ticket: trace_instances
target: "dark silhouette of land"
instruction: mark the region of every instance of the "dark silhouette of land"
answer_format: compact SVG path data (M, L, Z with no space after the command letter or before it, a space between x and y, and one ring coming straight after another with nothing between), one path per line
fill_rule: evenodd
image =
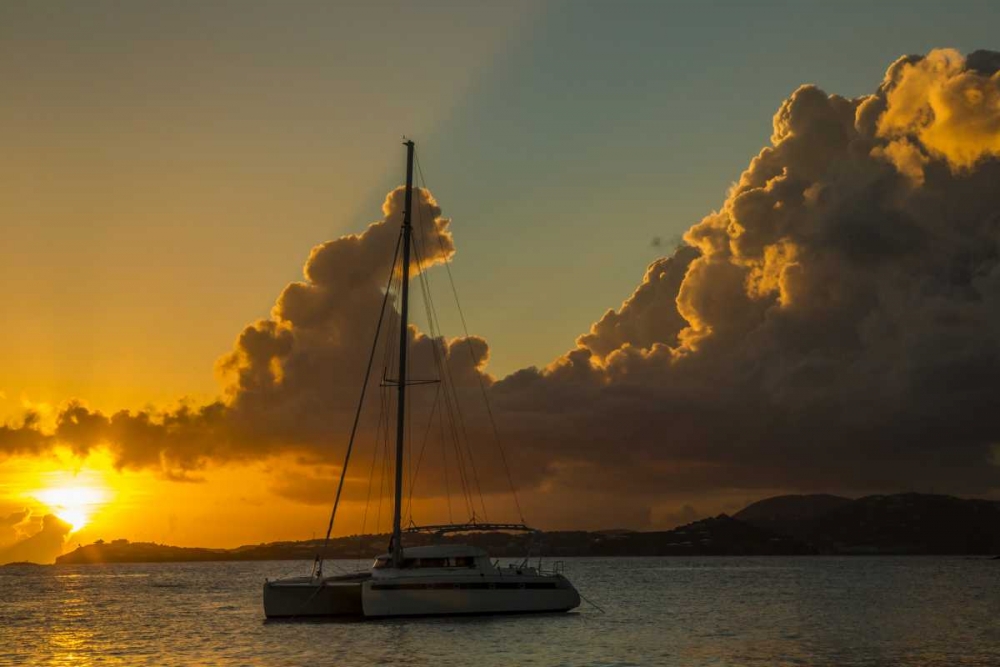
M816 547L820 553L929 554L1000 554L1000 502L975 499L962 499L951 496L909 493L892 495L875 495L853 500L831 496L787 496L760 501L735 514L736 518L769 530L794 536Z
M456 542L480 546L496 557L522 557L529 551L551 557L597 556L792 555L823 554L948 554L993 555L1000 553L1000 502L923 494L872 495L855 500L829 495L795 495L770 498L754 503L732 516L724 515L703 519L668 531L646 532L622 530L600 531L554 531L535 536L497 532L464 534L437 538L422 534L407 535L407 545ZM312 560L322 544L321 540L246 545L233 549L189 548L116 540L83 546L56 559L58 564L243 560ZM332 538L325 553L331 559L371 558L387 549L388 535L369 535Z

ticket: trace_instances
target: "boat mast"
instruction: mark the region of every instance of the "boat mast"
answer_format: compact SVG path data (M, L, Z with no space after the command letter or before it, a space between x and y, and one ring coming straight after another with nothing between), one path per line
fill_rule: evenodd
M407 159L406 182L402 228L402 261L399 352L396 453L394 507L392 543L391 541L393 566L399 568L402 563L401 526L402 480L406 383L408 321L408 292L410 253L412 188L414 145L413 140L407 140L404 144L407 148Z

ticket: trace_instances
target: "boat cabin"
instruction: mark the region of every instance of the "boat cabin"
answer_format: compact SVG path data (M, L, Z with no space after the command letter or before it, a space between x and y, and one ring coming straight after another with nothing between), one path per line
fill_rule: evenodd
M492 570L487 553L483 550L475 547L463 545L431 545L425 546L404 548L401 570L428 570L426 569L457 571L467 570L482 571ZM391 552L376 557L372 569L377 576L379 570L389 570L393 569Z

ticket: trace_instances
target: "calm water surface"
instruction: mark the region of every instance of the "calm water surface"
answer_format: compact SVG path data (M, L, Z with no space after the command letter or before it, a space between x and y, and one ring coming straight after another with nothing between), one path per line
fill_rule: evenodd
M578 612L560 615L353 622L264 622L260 598L263 578L308 571L308 563L214 563L0 568L0 665L477 665L948 665L1000 665L1000 560L918 557L768 558L569 559L565 571L582 593L604 609L606 614L585 603Z

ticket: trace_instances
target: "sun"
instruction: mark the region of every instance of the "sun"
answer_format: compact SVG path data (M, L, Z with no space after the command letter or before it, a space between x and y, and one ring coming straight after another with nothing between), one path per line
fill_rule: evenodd
M90 486L65 486L45 489L35 493L33 497L48 506L51 512L60 519L71 525L73 533L85 526L96 509L106 501L107 494L104 489Z

